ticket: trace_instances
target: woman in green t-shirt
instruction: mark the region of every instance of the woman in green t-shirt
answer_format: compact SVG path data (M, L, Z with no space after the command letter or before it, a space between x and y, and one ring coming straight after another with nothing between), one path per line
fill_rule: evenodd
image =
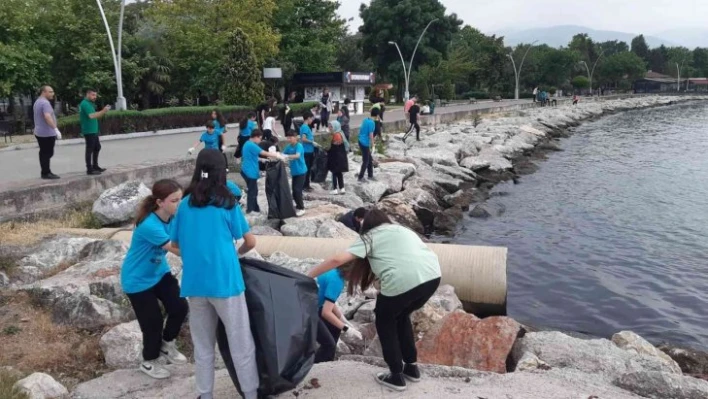
M328 271L350 262L354 263L348 281L348 291L351 296L357 286L364 292L377 278L381 286L375 309L376 319L375 323L384 358L391 373L379 373L374 377L379 384L398 391L403 391L406 387L405 379L415 382L420 381L420 373L416 364L417 356L414 333L410 319L411 313L423 307L439 286L441 274L438 258L412 230L393 223L386 214L379 210L375 209L368 212L363 219L359 238L351 245L347 251L336 254L311 270L308 275L314 278Z

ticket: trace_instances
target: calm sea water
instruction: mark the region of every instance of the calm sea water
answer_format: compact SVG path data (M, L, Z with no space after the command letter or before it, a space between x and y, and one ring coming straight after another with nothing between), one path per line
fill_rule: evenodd
M548 160L539 163L540 171L523 177L519 185L499 184L487 205L497 216L484 220L467 218L454 242L458 243L508 246L508 309L511 316L531 324L604 336L626 329L633 330L654 343L666 341L708 350L708 103L693 103L617 114L577 127L572 137L561 141L564 152L550 154Z

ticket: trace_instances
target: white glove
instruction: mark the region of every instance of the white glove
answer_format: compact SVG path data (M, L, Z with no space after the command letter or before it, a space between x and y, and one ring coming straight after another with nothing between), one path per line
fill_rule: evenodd
M56 138L59 140L63 139L62 138L62 136L60 130L57 128L55 128Z
M224 145L221 146L221 151L224 152L226 151L226 146Z
M321 148L321 145L316 142L313 142L313 146L317 148Z
M188 154L191 155L192 155L195 149L196 148L192 147L188 149Z
M348 326L348 330L346 332L342 332L342 336L343 335L353 338L357 341L359 341L363 340L363 336L361 332L351 326Z

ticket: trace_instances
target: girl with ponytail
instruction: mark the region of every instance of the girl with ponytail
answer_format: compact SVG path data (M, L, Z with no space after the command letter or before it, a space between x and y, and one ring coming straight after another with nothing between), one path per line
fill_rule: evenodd
M139 369L151 377L158 379L169 378L170 372L161 365L158 359L163 357L168 363L185 364L188 359L176 349L175 341L188 312L188 305L185 299L180 297L179 284L171 272L165 256L168 251L180 256L180 251L171 245L169 235L174 215L182 198L182 187L174 180L160 180L153 185L152 194L143 200L137 211L131 244L121 269L121 282L123 290L130 300L143 335L143 360ZM160 302L167 313L167 321L163 324L163 317Z

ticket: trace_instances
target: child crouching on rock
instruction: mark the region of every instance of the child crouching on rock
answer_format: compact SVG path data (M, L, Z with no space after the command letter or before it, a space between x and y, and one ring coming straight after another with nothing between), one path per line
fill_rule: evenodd
M189 322L194 347L195 377L198 394L203 399L213 398L215 349L217 326L219 319L223 321L236 373L245 399L256 399L259 382L256 360L256 350L250 327L249 316L244 293L245 287L238 256L246 253L255 247L256 239L250 232L249 225L226 180L226 164L219 150L204 150L199 153L191 183L179 205L170 237L173 245L181 250L183 269L181 296L188 298L191 310ZM237 252L234 246L234 241L244 238L244 242Z
M333 190L329 193L333 195L346 193L344 185L343 174L349 171L348 164L348 160L349 144L344 134L338 121L333 121L329 123L330 132L332 136L331 146L327 153L327 168L332 174Z
M374 208L368 212L363 220L359 237L348 249L329 258L309 272L308 276L315 278L333 269L350 262L355 262L348 277L348 294L352 295L357 284L363 292L377 279L381 282L380 293L377 297L375 311L375 324L380 341L384 358L389 368L390 373L378 373L375 377L376 382L393 390L402 391L406 389L406 380L417 382L421 377L417 365L417 353L414 335L410 318L411 313L424 306L439 286L441 278L440 266L436 254L425 245L414 231L393 223L386 214Z
M176 349L175 340L188 313L188 305L186 300L180 297L180 289L178 281L171 272L165 256L168 251L180 257L180 251L170 244L170 229L178 206L182 198L182 187L174 180L160 180L153 185L151 195L144 199L138 210L130 248L124 260L121 270L121 285L133 308L143 336L143 361L140 366L140 370L151 377L158 379L168 378L171 373L158 362L158 358L163 357L171 364L186 364L187 358ZM163 328L163 316L160 304L164 307L168 319Z

